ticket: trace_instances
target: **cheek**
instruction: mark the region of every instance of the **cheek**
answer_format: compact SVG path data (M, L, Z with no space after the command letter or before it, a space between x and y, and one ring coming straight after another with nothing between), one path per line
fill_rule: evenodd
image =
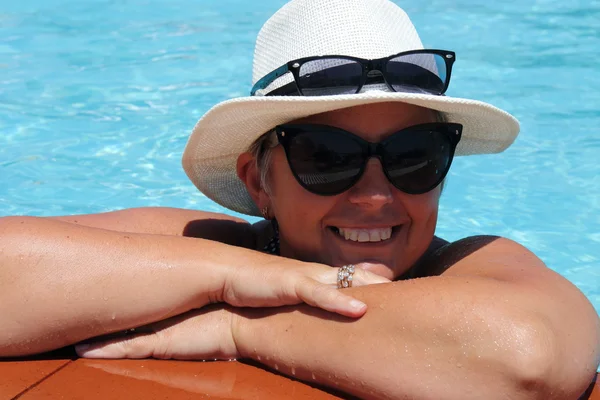
M282 149L276 148L273 154L271 168L269 176L271 189L270 193L271 205L282 229L286 228L290 229L294 229L298 231L299 236L310 233L314 235L314 231L320 229L320 222L322 218L329 210L331 201L327 201L327 198L313 194L305 190L295 179L290 169Z
M403 199L403 203L411 220L411 224L405 239L406 241L401 257L402 267L397 271L399 275L408 270L426 251L434 237L437 221L439 198L440 193L438 188L428 193L422 195L412 196L408 195Z
M323 219L331 209L335 202L333 198L315 195L305 190L294 178L288 165L284 154L273 154L272 165L270 176L271 189L270 194L271 207L279 225L281 245L280 249L283 256L311 262L325 262L321 257L325 253L323 247L324 228Z
M438 212L440 193L440 188L438 187L432 191L423 195L411 196L405 203L413 224L413 229L415 232L425 236L428 240L432 237L436 227Z

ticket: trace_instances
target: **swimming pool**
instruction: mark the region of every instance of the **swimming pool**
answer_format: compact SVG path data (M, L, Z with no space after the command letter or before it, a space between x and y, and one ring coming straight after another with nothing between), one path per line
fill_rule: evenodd
M255 36L265 19L286 1L201 0L119 0L24 0L0 3L0 214L48 215L97 212L135 206L169 206L225 211L199 194L180 169L181 154L190 131L198 117L219 101L248 94L251 85L250 66ZM504 154L456 158L442 199L438 235L450 240L477 234L494 234L516 239L538 254L550 267L578 285L600 312L600 167L597 154L600 150L600 77L596 71L600 61L597 21L600 17L599 0L560 2L554 0L486 2L477 0L405 0L400 3L412 17L426 47L456 50L457 60L448 94L487 101L513 113L522 122L522 133L514 145Z

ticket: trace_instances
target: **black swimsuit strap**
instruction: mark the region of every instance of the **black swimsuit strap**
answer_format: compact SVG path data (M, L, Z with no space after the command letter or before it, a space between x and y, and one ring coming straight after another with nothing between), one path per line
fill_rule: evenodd
M265 246L263 249L263 251L269 254L278 255L280 255L280 243L278 225L277 223L274 219L272 222L273 228L273 232L274 232L273 236Z

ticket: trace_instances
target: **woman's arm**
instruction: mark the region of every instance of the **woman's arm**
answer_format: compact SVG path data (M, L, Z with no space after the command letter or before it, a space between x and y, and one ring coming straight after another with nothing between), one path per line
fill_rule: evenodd
M77 349L81 355L96 358L146 358L206 359L242 357L254 359L280 372L296 378L342 390L364 398L461 399L577 399L595 374L600 352L598 345L600 330L597 315L588 301L574 286L542 265L541 261L516 243L504 239L476 238L459 242L455 247L448 246L439 256L438 276L343 290L369 303L369 311L359 320L351 320L304 306L257 310L216 307L198 310L147 326L135 336L92 343L90 347Z
M88 227L104 229L120 232L140 233L173 236L181 236L208 239L246 248L255 248L254 237L255 229L246 221L229 215L203 211L163 207L141 207L94 214L48 217L45 219L51 219Z
M219 243L205 240L163 235L122 232L79 225L46 218L20 217L8 217L0 219L0 356L31 354L61 347L103 333L113 332L168 317L208 303L219 294L223 284L226 261L232 261ZM224 257L223 263L218 262L220 257ZM86 216L74 217L85 220Z
M130 232L136 230L153 231L147 224L141 229L142 222L129 221L126 213L120 213L118 220L111 223L97 216L77 216L77 223L48 218L22 217L7 217L0 219L0 357L33 354L69 345L94 336L114 332L164 319L210 303L222 301L241 306L272 306L298 303L303 301L348 315L356 316L364 314L365 306L353 307L350 298L326 284L335 282L335 271L325 266L287 261L281 258L211 240L168 235ZM230 229L230 242L242 242L244 234ZM173 230L177 223L165 221L162 228L155 222L154 233L160 229ZM127 232L98 228L115 226ZM374 282L365 276L365 283Z
M473 252L462 244L463 258L450 266L446 265L439 276L347 290L368 304L369 310L361 319L354 321L302 306L276 310L243 310L235 320L234 339L241 356L252 358L290 376L339 389L364 398L459 399L575 399L583 392L595 373L600 357L600 329L597 314L585 297L570 283L544 266L538 258L514 242L498 239Z

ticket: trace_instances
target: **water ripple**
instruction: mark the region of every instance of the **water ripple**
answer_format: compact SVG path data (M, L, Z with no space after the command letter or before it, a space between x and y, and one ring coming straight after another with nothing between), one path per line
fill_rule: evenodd
M196 191L180 168L180 158L189 133L198 118L217 102L249 92L254 39L261 25L285 0L242 2L238 0L168 1L148 0L112 1L33 0L0 4L0 215L19 214L43 215L98 212L128 207L155 205L225 211ZM512 147L503 154L460 158L455 161L441 204L438 234L451 240L477 234L498 234L519 241L537 253L550 266L580 287L600 311L600 165L597 161L600 150L600 73L599 0L556 1L552 0L485 2L473 0L406 0L401 3L411 15L426 47L454 49L458 54L449 95L485 100L514 113L522 122L522 133Z

